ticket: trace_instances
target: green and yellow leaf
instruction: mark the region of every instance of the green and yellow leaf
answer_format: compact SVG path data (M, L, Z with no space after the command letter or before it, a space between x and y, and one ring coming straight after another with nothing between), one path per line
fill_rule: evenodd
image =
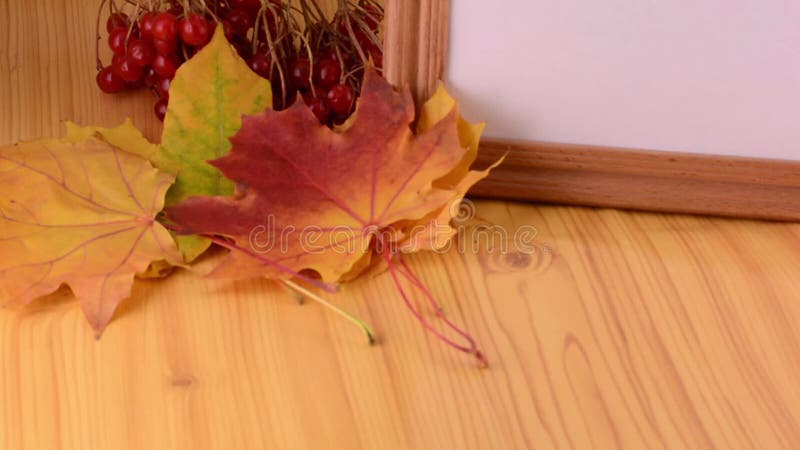
M269 82L255 74L239 56L227 40L220 26L210 43L179 69L170 87L170 99L162 137L161 148L153 159L154 164L163 170L176 175L176 182L167 194L166 205L170 206L192 196L205 195L231 195L234 191L234 184L206 161L217 159L227 154L232 146L229 139L242 127L242 115L260 113L273 103ZM192 236L178 237L179 246L187 262L192 261L209 247L209 240Z

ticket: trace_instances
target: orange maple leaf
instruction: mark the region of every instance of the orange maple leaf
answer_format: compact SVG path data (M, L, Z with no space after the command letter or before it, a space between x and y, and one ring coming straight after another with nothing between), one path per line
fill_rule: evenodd
M244 118L242 128L232 139L231 153L210 163L238 185L236 197L192 197L167 210L167 217L177 232L204 235L232 251L211 276L240 279L261 276L275 279L300 278L322 287L331 287L305 275L312 270L325 282L347 281L376 263L387 267L406 305L425 328L452 347L476 356L481 365L487 364L474 339L444 316L438 303L401 257L401 252L438 248L456 232L450 227L450 203L461 199L470 186L489 173L468 170L477 152L481 125L472 125L460 118L454 101L441 89L433 103L425 104L416 136L410 128L416 111L408 92L398 93L384 80L368 69L355 114L343 126L333 130L321 125L308 108L299 103L282 112L269 111ZM437 317L466 343L462 345L429 323L409 296L412 288L426 297ZM430 236L422 231L443 229L443 237Z
M399 234L391 224L422 219L441 208L459 194L459 190L437 187L433 182L451 173L463 160L469 149L462 146L458 132L458 115L455 109L420 134L415 136L410 127L415 114L413 101L407 92L400 93L372 71L368 71L354 118L343 129L332 130L322 125L301 102L282 112L269 111L244 118L242 129L231 139L233 146L228 156L209 162L240 187L237 197L193 197L168 210L168 216L182 233L226 236L234 240L236 249L214 272L215 276L239 278L258 276L289 278L309 269L315 272L326 282L338 281L361 263L377 243L388 247Z

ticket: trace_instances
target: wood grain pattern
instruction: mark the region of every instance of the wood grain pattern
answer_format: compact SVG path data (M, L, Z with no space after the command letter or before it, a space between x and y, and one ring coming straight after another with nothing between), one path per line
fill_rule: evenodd
M529 227L537 232L527 253L513 247L505 254L480 246L477 252L414 255L409 261L454 321L473 331L491 362L490 370L474 370L471 360L449 350L424 333L407 312L389 277L382 275L346 286L336 303L369 321L379 332L380 345L370 348L352 326L314 304L300 305L282 289L264 280L239 283L204 280L184 271L164 281L140 281L101 340L95 340L72 296L62 291L22 309L0 309L0 449L344 449L795 449L800 441L800 252L800 225L538 205L479 202L476 217L465 224L465 231L485 230L489 223L511 232ZM0 11L0 144L61 134L62 119L113 126L128 114L154 138L158 133L148 94L106 97L94 88L92 47L94 0L1 0ZM477 236L466 233L459 241L466 244Z
M580 145L534 142L487 141L482 143L479 164L488 165L507 153L505 162L473 190L473 194L484 197L621 208L651 211L674 212L791 221L800 221L800 162L625 149Z
M76 304L66 295L57 295L19 311L0 311L0 449L210 448L362 449L532 449L645 448L792 449L800 438L799 343L800 255L792 249L800 237L800 226L559 207L537 207L488 201L479 205L479 217L511 229L525 223L537 227L536 253L417 255L410 260L453 319L473 330L489 357L491 369L482 371L424 334L405 309L387 275L349 285L336 301L371 322L380 332L380 345L370 348L351 326L313 304L299 306L287 293L265 281L235 283L203 281L184 273L161 282L140 282L102 339L95 341Z
M432 95L438 83L444 79L450 16L449 12L450 0L417 0L413 1L395 0L386 0L386 32L384 50L385 67L384 74L389 81L398 86L409 86L416 101L424 101Z

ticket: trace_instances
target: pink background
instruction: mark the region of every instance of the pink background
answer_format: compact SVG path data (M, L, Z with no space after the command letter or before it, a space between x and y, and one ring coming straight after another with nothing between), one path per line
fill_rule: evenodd
M497 137L800 160L800 0L452 0L453 16L448 80L468 119L489 121L487 136Z

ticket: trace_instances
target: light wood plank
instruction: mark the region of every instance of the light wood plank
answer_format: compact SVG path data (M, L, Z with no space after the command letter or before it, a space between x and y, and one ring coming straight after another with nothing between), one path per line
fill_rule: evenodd
M408 86L417 102L425 101L433 94L438 83L444 79L450 16L450 0L421 0L417 1L387 0L386 5L386 33L384 50L385 62L384 74L389 81L398 86Z
M299 305L282 289L264 280L239 283L203 280L184 272L162 281L140 281L101 340L96 340L70 295L62 292L20 310L0 309L0 449L204 449L209 448L363 449L768 448L795 448L800 439L800 280L800 225L481 201L467 231L492 223L512 232L526 225L536 228L532 254L476 252L414 255L409 261L456 323L463 324L478 338L492 366L487 370L475 370L472 361L447 349L425 334L405 309L388 275L348 284L336 303L368 320L379 331L380 345L369 348L357 330L314 304ZM129 114L153 139L159 132L147 93L111 98L96 91L93 79L93 1L6 0L0 3L0 144L61 134L61 120L113 125Z

